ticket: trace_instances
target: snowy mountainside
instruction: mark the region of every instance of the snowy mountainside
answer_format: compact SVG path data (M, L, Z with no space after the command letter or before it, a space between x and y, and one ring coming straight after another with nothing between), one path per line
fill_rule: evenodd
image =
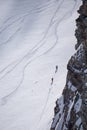
M53 115L53 110L55 103L56 99L61 95L61 92L65 83L66 77L66 67L68 60L74 51L74 44L76 41L74 36L75 24L75 19L77 16L76 12L81 2L80 0L43 0L45 1L39 0L4 0L0 2L0 130L46 130L50 129L51 124ZM58 65L58 69L55 74L56 65ZM53 84L52 81L52 77L53 79Z

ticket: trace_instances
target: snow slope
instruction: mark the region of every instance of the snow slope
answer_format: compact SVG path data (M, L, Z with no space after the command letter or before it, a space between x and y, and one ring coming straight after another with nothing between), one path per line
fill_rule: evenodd
M53 115L53 111L55 104L56 99L60 96L65 83L66 77L66 66L68 61L70 57L74 52L74 44L77 42L74 36L75 24L75 19L77 16L76 12L81 2L80 0L1 0L0 3L0 130L49 130L52 120ZM58 70L55 74L56 65L58 65ZM51 86L51 80L53 77L53 83Z

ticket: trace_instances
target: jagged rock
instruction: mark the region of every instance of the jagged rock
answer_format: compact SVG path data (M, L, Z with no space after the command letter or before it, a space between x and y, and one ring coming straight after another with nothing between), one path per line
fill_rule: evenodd
M61 98L56 101L56 106L54 109L54 116L53 121L51 126L51 130L87 130L87 0L83 0L83 4L82 5L78 11L80 15L78 19L76 19L76 24L77 28L75 32L75 35L77 39L77 43L75 47L76 50L77 48L77 52L71 58L68 63L67 67L68 71L66 83L65 87L62 94Z

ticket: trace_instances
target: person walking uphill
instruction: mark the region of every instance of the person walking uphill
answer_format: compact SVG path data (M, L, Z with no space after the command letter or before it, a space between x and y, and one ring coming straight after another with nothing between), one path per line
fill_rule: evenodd
M56 68L55 73L57 73L58 69L58 65L56 65Z
M53 76L51 79L51 86L53 83Z

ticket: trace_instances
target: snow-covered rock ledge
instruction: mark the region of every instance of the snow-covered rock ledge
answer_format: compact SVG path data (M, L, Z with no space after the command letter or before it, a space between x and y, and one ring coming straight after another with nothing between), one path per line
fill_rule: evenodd
M56 101L56 106L54 109L54 116L53 121L51 126L51 130L87 130L87 0L83 0L82 3L83 1L82 5L78 11L80 15L78 19L76 21L77 27L76 32L75 34L77 39L77 43L75 47L75 48L77 51L71 58L67 66L68 71L66 83L65 87L62 94L61 98Z

